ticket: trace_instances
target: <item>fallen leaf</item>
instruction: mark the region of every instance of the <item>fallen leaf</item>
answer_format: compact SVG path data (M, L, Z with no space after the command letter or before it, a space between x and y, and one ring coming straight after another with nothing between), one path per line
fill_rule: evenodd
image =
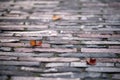
M86 60L87 64L90 65L95 65L96 63L96 59L94 58L90 58Z
M37 44L37 46L42 46L42 41L39 41Z
M60 20L62 18L58 15L53 15L52 19L53 21Z
M36 46L36 41L35 40L31 40L30 43L31 46Z

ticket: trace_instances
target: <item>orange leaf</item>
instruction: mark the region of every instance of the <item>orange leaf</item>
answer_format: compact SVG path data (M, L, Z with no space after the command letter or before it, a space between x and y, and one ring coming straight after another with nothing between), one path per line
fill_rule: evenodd
M30 43L31 46L36 46L36 41L35 40L31 40Z
M57 15L53 15L52 20L54 21L62 19L61 18L61 17Z

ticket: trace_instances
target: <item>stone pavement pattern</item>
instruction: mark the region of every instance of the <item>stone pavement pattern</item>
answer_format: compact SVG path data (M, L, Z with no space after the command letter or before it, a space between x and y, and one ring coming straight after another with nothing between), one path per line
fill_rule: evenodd
M0 0L0 80L120 80L120 0ZM95 58L96 62L94 65L87 64L86 60L90 58Z

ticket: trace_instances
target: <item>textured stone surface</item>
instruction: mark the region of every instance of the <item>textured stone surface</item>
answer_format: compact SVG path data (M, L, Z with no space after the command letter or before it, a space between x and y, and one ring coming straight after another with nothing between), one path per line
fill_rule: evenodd
M62 67L60 66L67 67L68 65L68 68L70 64L68 63L50 63L46 64L46 67Z
M36 51L41 52L62 52L60 53L65 52L76 52L78 50L74 49L68 49L62 48L64 49L60 48L15 48L14 50L17 52L32 52Z
M48 78L36 77L12 77L12 80L27 80L25 79L34 80L49 80L47 79L52 80L69 80L67 79L72 80L82 80L78 78L72 78L74 79L69 78L65 79L67 78Z
M120 53L120 49L101 49L89 48L83 48L82 47L81 52L89 52L93 53L91 52L96 53L104 53L102 52L107 53Z
M87 67L87 64L82 62L72 62L70 66L73 67Z
M120 79L120 76L119 78L120 74L114 74L112 78L115 79Z
M87 71L100 72L118 72L119 74L120 70L119 68L112 68L100 67L88 67L90 68L86 68L86 72Z
M7 80L9 78L6 76L0 76L0 80Z
M63 58L59 57L49 58L42 58L34 57L36 58L32 57L20 57L19 60L24 61L33 61L46 62L66 62L79 61L81 59L77 58Z
M59 54L59 56L64 57L81 57L79 58L88 57L103 58L116 58L118 56L114 53L101 53L101 54L95 53L65 53L63 54ZM103 54L105 55L100 55Z
M119 80L120 69L120 8L119 10L120 4L120 0L0 0L0 80L58 80ZM95 64L88 64L88 60L93 60L90 58L95 58L96 61ZM30 41L36 41L33 46Z
M32 62L20 61L0 61L0 65L22 65L27 66L31 66L35 65L38 66L40 64L37 62Z
M116 65L116 67L120 67L120 63L116 63L115 67Z

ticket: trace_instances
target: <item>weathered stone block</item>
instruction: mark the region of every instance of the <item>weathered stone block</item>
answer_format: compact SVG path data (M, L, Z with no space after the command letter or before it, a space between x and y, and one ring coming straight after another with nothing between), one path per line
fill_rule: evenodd
M11 51L13 49L10 47L0 47L0 50L3 51Z
M24 61L32 61L45 62L66 62L79 61L81 59L77 58L66 58L58 57L48 58L44 58L34 57L36 58L32 57L19 57L19 60Z
M103 55L96 53L65 53L61 54L58 54L59 56L64 57L77 57L84 58L88 57L99 58L116 58L118 56L116 54L112 53L104 53L104 55Z
M120 78L120 74L113 74L112 79L116 79L119 80Z
M85 69L87 70L86 71L99 72L110 72L108 73L113 72L118 72L119 74L120 70L119 68L112 67L114 68L108 67L89 67Z
M71 62L70 66L73 67L87 67L87 64L84 62Z
M69 80L67 79L72 80L81 80L78 78L72 78L74 79L70 78L49 78L37 77L18 77L14 76L16 77L12 77L12 80L27 80L25 79L34 80Z
M46 64L46 67L69 67L70 64L68 63L50 63Z
M81 48L81 52L86 52L91 53L89 52L94 53L120 53L120 49L106 49L102 48L104 49L99 48L101 49L91 48Z
M41 64L38 62L34 62L28 61L30 62L24 61L0 61L0 65L17 65L15 66L19 65L30 66L39 66Z
M15 48L14 50L17 52L35 52L33 51L40 52L62 52L60 53L65 52L77 52L76 48L71 49L63 48Z
M6 76L0 76L0 80L7 80L9 78Z

